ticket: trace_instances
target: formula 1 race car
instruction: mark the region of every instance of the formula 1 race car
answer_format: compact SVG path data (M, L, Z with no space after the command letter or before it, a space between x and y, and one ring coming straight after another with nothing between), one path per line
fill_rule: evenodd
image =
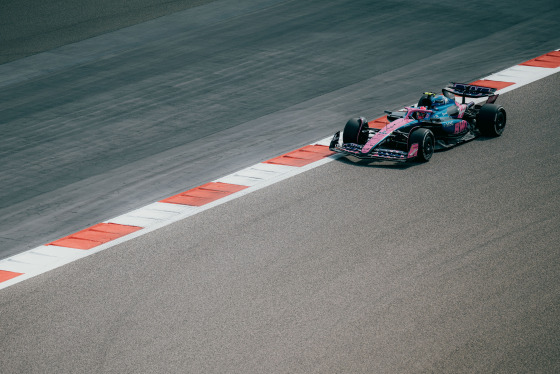
M443 94L424 93L417 104L395 112L387 111L387 124L382 128L370 128L365 118L353 118L348 121L342 133L342 143L340 143L340 131L334 134L329 147L333 151L363 159L378 159L396 161L410 161L425 162L429 161L435 150L444 149L466 142L480 136L496 137L501 135L506 124L506 109L494 103L498 96L494 88L458 83L452 83L441 90ZM479 102L472 101L465 104L465 98L472 98ZM456 102L456 96L461 97L461 103Z

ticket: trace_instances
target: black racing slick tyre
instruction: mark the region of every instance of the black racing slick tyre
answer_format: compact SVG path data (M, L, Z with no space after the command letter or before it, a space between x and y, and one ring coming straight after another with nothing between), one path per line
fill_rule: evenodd
M368 124L365 118L353 118L348 121L343 131L343 143L353 143L363 145L367 142L369 133L368 132Z
M420 128L412 132L409 139L409 145L412 149L417 143L417 155L414 161L421 162L428 162L431 158L434 152L435 142L435 138L433 134L430 130L424 128Z
M490 137L496 137L500 136L503 132L506 124L506 112L504 108L498 105L494 104L484 104L478 112L477 117L476 124L482 135Z

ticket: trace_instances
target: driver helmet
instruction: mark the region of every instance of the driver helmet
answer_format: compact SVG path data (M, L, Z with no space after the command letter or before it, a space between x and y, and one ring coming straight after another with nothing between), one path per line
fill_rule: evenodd
M440 106L444 105L448 103L448 99L442 95L438 95L434 97L432 102L433 106Z
M417 106L419 107L423 107L430 108L432 105L433 97L436 95L433 93L429 92L425 92L420 99Z
M427 118L429 114L430 113L422 112L419 111L414 113L414 117L418 120L423 120ZM423 106L421 107L418 108L426 110L427 108Z

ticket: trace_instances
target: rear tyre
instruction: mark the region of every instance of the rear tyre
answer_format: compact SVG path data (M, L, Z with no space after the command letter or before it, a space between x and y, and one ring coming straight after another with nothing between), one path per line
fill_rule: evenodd
M410 136L409 141L410 147L412 147L416 144L418 144L418 150L417 155L415 161L422 162L428 162L431 158L434 152L435 140L433 133L429 130L424 128L420 128L412 132Z
M343 131L343 143L353 143L363 145L367 142L368 138L368 124L365 118L353 118L348 121Z
M477 119L476 124L482 135L490 137L496 137L500 136L503 132L506 124L506 112L504 108L498 105L494 104L484 104L479 111L477 115Z

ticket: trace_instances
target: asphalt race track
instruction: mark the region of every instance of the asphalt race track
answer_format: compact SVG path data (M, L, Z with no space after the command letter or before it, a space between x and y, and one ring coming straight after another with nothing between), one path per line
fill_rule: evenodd
M0 64L12 61L62 46L143 22L214 1L215 0L128 0L124 1L98 0L93 1L81 0L59 0L55 1L33 0L3 0L0 9L0 33L2 42L0 46Z
M42 245L84 228L315 141L337 131L348 118L359 113L372 118L415 101L424 90L438 90L450 80L471 81L558 48L560 44L559 8L554 1L504 7L481 2L482 7L465 8L462 4L393 3L364 1L244 1L219 1L0 66L0 116L3 130L0 142L0 258ZM430 21L418 16L431 13Z
M560 78L557 74L500 96L499 101L508 110L508 124L502 138L474 141L449 151L436 153L429 163L410 167L339 160L0 291L0 372L154 372L255 373L560 372L560 259L558 141ZM449 80L470 81L560 47L559 6L551 2L501 9L498 3L465 9L459 4L378 3L341 1L280 1L242 2L231 8L222 0L126 29L87 40L87 54L78 44L70 46L80 62L69 59L65 48L0 66L3 89L0 95L3 136L0 142L0 221L2 256L8 256L298 147L340 129L347 118L360 113L371 118L417 100L422 91L438 89ZM173 21L196 20L184 34L176 31ZM430 22L415 15L436 12ZM151 34L129 39L141 30L152 30ZM54 65L41 67L41 58Z
M560 370L559 291L558 215L559 157L556 133L558 125L559 74L504 95L501 101L509 110L508 127L502 138L472 142L451 151L436 153L430 163L408 168L336 161L58 269L2 290L0 315L2 372L171 372L300 373L517 372L550 373Z

